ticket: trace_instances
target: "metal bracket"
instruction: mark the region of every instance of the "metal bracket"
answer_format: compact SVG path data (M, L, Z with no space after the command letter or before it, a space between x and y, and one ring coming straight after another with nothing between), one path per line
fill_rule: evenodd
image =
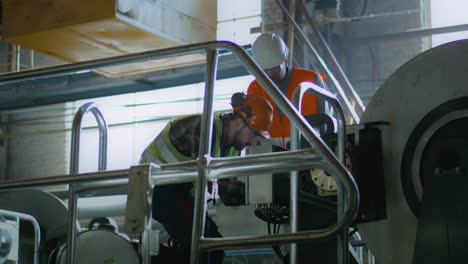
M150 240L149 244L150 250L150 255L153 256L159 255L160 248L160 244L159 237L160 231L158 230L151 230L149 240Z
M158 165L150 164L141 165L130 167L129 178L125 220L125 228L128 233L142 233L150 226L152 215L151 207L152 201L153 181L150 175L152 167L156 167Z

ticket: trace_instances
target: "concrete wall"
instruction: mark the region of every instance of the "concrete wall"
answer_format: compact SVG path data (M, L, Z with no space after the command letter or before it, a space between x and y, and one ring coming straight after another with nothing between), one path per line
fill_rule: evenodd
M401 32L410 29L415 29L423 27L422 23L421 12L416 13L382 16L374 18L362 19L355 22L336 23L333 27L334 38L328 40L332 45L334 51L338 56L340 62L355 88L361 95L366 103L375 91L393 72L410 59L423 51L423 41L419 38L395 38L390 40L380 41L375 37L383 34ZM384 14L388 14L391 12L420 9L424 12L424 8L420 8L421 0L404 0L384 1L350 0L343 2L343 14L349 17ZM358 38L370 38L366 41L358 42ZM363 2L368 2L365 8Z
M8 123L7 130L8 146L6 154L7 160L6 179L18 179L44 177L58 175L63 175L68 173L68 153L66 153L66 147L69 143L69 133L66 129L64 104L60 104L46 107L47 111L44 111L45 107L31 109L26 109L21 113L8 114ZM56 111L49 111L54 108Z

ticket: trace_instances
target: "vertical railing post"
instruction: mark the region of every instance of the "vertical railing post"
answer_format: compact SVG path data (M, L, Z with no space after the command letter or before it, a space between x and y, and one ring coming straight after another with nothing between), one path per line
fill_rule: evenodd
M107 164L107 133L108 127L101 113L97 108L95 104L91 102L80 107L76 114L73 122L72 133L70 163L70 174L78 174L79 168L79 150L80 142L81 124L84 114L90 111L92 112L98 124L99 132L99 154L98 169L99 171L106 170ZM73 185L69 184L68 205L68 226L67 249L67 264L75 264L75 245L76 235L77 207L77 194Z
M338 117L338 124L337 155L340 162L345 166L345 151L346 129L346 121L343 109L338 99L333 95L323 88L311 83L307 82L307 85L313 86L304 92L310 93L330 103L336 112ZM348 231L346 227L342 232L338 234L337 245L337 256L338 264L349 264L348 237ZM293 223L295 228L297 228L293 221L293 216L297 218L297 171L296 173L294 185L295 185L293 190L293 172L291 172L291 231L294 232L298 231L293 229ZM338 191L337 219L341 219L346 209L346 203L343 183L337 181ZM304 93L299 85L295 90L292 97L292 103L297 108L299 113L301 112L300 103L303 93ZM298 133L296 127L291 125L291 150L296 150L298 142ZM293 253L297 252L295 244L291 244L291 256L290 260L291 264L295 264L295 257L293 260ZM296 197L295 205L293 206L293 198Z
M202 120L200 136L199 159L199 176L195 186L195 197L191 251L191 264L197 264L199 261L200 249L199 245L204 233L206 210L206 201L205 197L208 174L208 167L209 158L211 155L211 149L213 126L213 112L214 84L216 79L217 63L217 49L207 49L207 58L205 78L205 86L204 107L202 116Z
M298 171L291 171L290 174L290 224L291 232L298 232L298 219L299 215L298 208ZM299 131L295 126L291 126L291 134L290 149L293 151L299 149ZM292 98L292 103L298 110L300 114L301 111L301 105L300 103L301 93L295 92L302 89L299 85L296 89L294 94ZM297 260L297 244L292 242L290 250L290 264L296 264Z

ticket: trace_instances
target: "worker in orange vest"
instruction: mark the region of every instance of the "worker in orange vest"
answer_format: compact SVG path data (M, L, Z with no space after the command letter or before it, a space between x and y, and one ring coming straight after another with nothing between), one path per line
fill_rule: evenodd
M273 33L262 33L255 41L252 47L252 51L254 59L270 78L280 89L290 101L296 88L303 82L312 82L324 89L325 75L313 71L290 66L288 62L288 48L280 37ZM273 115L273 122L269 132L272 138L279 138L281 146L286 146L290 136L290 121L277 107L271 98L257 80L251 82L248 88L247 94L254 94L265 98L274 106ZM317 97L305 92L301 104L301 115L307 115L321 113L325 113L325 103L321 100L317 100Z

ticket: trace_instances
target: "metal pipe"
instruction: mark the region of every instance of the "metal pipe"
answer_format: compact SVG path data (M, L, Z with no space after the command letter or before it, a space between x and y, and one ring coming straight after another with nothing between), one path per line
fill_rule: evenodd
M323 160L319 159L314 151L310 149L305 149L307 150L258 154L239 157L217 158L212 158L210 161L210 178L222 179L241 176L247 174L267 173L288 171L296 169L298 170L310 168L314 166L326 167Z
M386 41L396 40L403 39L418 37L425 37L423 36L442 34L456 32L464 31L468 31L468 24L459 24L461 25L456 25L444 27L431 28L413 29L409 29L405 31L396 32L370 36L366 37L352 38L349 39L350 43L354 45L361 44L368 44L369 42Z
M14 50L15 54L15 58L14 71L16 72L20 72L21 70L21 46L19 45L14 45L15 49Z
M0 85L5 85L22 81L34 81L39 79L74 74L79 74L79 72L99 69L101 68L139 62L165 58L203 52L205 50L219 47L228 46L222 43L230 43L228 42L219 42L214 41L210 42L206 42L164 49L148 51L138 53L107 58L99 59L76 63L31 70L14 73L5 74L0 76Z
M290 224L291 232L294 233L298 231L298 176L298 170L290 171ZM293 126L291 126L291 141L290 146L293 151L299 149L299 131ZM301 97L297 95L301 92L300 86L295 88L292 98L291 103L295 106L299 113L301 113L301 106L300 101ZM297 261L297 244L293 243L290 248L290 257L289 259L290 263L295 264Z
M368 262L366 263L371 264L375 264L375 257L369 248L367 254L368 258L367 256Z
M128 174L129 170L121 170L98 172L85 173L81 174L67 175L53 176L37 178L17 180L2 181L0 184L0 190L13 190L30 188L47 186L65 184L84 183L92 181L107 180L112 180L119 179L128 178Z
M217 63L218 58L217 53L217 49L209 49L207 52L207 58L205 80L205 88L204 105L200 135L199 158L199 174L198 181L196 181L195 198L195 203L193 221L191 252L191 264L195 264L199 263L200 241L204 234L206 211L206 206L207 206L205 197L209 172L208 168L209 159L211 155L211 148L213 129L213 115L214 84L216 79Z
M266 22L265 13L265 0L261 0L261 33L265 32L265 26Z
M210 174L212 178L224 178L237 177L248 171L252 168L254 172L267 172L278 171L279 168L284 168L284 171L289 170L300 164L307 164L302 167L306 168L325 165L318 160L314 151L310 149L304 149L304 150L251 155L242 157L214 158L210 159ZM129 169L125 170L103 171L86 173L69 175L53 176L29 179L2 181L0 184L0 191L24 189L65 184L79 184L75 190L81 193L82 189L87 191L95 184L95 188L103 188L103 181L112 181L114 186L122 186L128 184L128 179ZM174 165L187 166L187 162L168 164L170 166L160 165L161 169L153 169L150 174L154 180L155 185L161 185L191 182L198 176L197 168L184 167L179 170ZM289 167L283 167L289 162L293 164ZM281 164L274 168L275 161ZM236 168L240 169L236 174ZM193 160L190 164L196 163ZM90 185L84 184L92 182Z
M68 224L67 247L67 264L75 264L75 242L77 234L76 230L77 212L77 195L72 184L69 186L68 205Z
M79 169L79 156L80 142L81 124L83 117L86 113L91 112L94 116L98 124L99 138L99 158L98 169L99 171L106 170L107 164L107 141L108 127L104 119L102 114L97 107L95 103L89 102L80 107L75 115L72 128L71 148L70 169L70 174L77 174Z
M34 262L35 264L39 264L40 262L39 247L40 249L41 233L39 224L37 221L33 216L26 214L0 209L0 215L11 217L16 217L29 222L32 224L35 233L34 242Z
M337 225L324 229L308 231L300 231L294 234L290 233L258 236L244 236L224 238L205 238L201 240L201 249L209 250L218 249L233 249L239 247L246 247L255 246L276 244L281 243L292 243L303 242L329 237L333 235L337 232L336 226L340 226L345 223L342 221L346 221L349 219L342 219Z
M35 67L34 54L34 50L30 50L30 66L29 64L30 69L36 68Z
M301 89L296 89L293 94L292 101L298 100L299 101L303 93L309 93L317 97L321 98L330 103L336 112L338 116L338 122L339 120L338 129L338 133L337 148L338 150L337 155L339 160L344 164L345 162L345 150L346 128L346 120L344 112L341 104L337 97L325 89L311 82L303 82L299 85L305 84L311 86L301 93Z
M294 46L294 26L290 24L288 26L288 39L287 41L289 49L289 53L288 57L289 63L292 67L293 66ZM290 13L294 20L296 6L295 1L296 0L290 0L289 3L289 11ZM293 264L295 263L290 263Z
M364 263L364 260L363 247L359 246L361 247L359 247L355 249L353 247L353 250L355 250L357 256L356 261L360 263ZM362 238L359 232L356 231L353 235L353 239L356 241L362 241ZM350 252L352 247L352 246L350 243Z
M233 166L221 169L215 170L213 174L216 174L216 176L210 176L213 178L219 179L223 179L242 176L248 173L250 177L254 177L258 173L270 173L289 172L292 170L303 170L315 168L324 169L328 168L323 162L311 161L306 161L298 162L300 161L289 162L285 161L276 163L273 161L269 163L257 164L246 165L237 169Z
M79 154L80 142L81 124L83 117L87 112L92 112L98 124L99 132L99 153L98 170L101 171L106 170L107 160L107 133L108 127L100 111L99 111L94 103L90 102L85 104L78 109L73 122L72 131L71 149L70 174L77 174L79 170ZM74 186L69 184L68 207L68 226L67 249L67 264L75 264L75 251L76 229L76 223L78 218L77 213L77 193Z

